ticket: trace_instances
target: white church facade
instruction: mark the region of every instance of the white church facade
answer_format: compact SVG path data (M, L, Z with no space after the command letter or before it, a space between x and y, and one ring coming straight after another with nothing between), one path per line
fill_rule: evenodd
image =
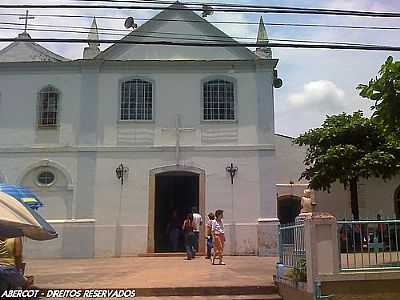
M116 44L101 52L93 42L86 48L83 60L69 60L51 52L36 43L16 41L0 51L0 181L28 186L41 198L46 206L39 211L58 230L59 238L48 242L27 241L25 251L27 256L42 257L85 257L135 255L169 252L167 226L174 211L180 219L194 206L205 217L208 212L223 208L227 239L226 252L230 254L259 255L275 255L277 219L273 80L278 60L272 59L270 48L259 48L255 53L243 47L192 47L144 45L139 42L162 40L162 34L149 37L149 32L184 34L219 36L221 40L234 43L231 38L191 11L165 10L124 38L138 44ZM116 175L116 169L122 164L126 169L123 185ZM259 41L267 41L264 25L260 22ZM97 28L94 22L89 38L97 38ZM231 166L238 171L234 174L228 171ZM30 38L26 32L19 38ZM182 22L167 22L176 18ZM200 250L204 250L204 243L200 242Z

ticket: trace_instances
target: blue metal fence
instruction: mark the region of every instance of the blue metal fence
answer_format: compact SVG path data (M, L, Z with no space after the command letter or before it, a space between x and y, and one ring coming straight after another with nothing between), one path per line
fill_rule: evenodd
M293 268L298 266L299 262L305 260L305 254L304 231L304 223L295 223L297 224L283 225L279 225L279 259L280 263L286 267Z
M340 267L342 271L357 271L376 270L395 269L400 270L400 220L363 220L361 221L338 221L338 237L340 261Z

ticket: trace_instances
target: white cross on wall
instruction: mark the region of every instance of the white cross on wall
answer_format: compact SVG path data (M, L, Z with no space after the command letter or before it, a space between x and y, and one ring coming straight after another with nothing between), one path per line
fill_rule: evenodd
M180 115L178 113L176 116L176 127L174 128L162 128L162 130L173 130L175 131L176 139L176 164L179 165L180 159L180 143L181 133L184 132L193 131L196 129L192 128L182 128L181 125Z
M27 33L28 19L33 19L36 17L30 16L29 17L29 12L27 9L26 12L25 16L21 17L19 17L19 19L23 19L25 20L25 24L24 33Z

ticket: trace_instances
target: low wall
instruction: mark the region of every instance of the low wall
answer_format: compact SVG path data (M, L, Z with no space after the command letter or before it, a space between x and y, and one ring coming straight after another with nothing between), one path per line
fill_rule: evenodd
M124 224L119 227L115 225L103 225L97 224L95 219L71 219L69 220L48 220L58 233L58 238L47 241L36 241L28 239L24 239L24 256L30 258L86 258L99 257L132 256L139 255L147 253L147 234L148 230L147 225L128 225ZM225 224L226 237L225 252L226 255L245 255L276 256L277 250L277 221L274 219L261 219L256 223L245 223ZM205 243L204 239L199 241Z
M321 285L321 291L323 295L327 295L332 294L336 296L332 300L389 300L400 299L400 271L387 271L363 272L344 272L333 275L320 275Z
M313 296L304 289L300 289L295 287L288 283L287 283L279 281L274 283L277 285L279 291L279 295L282 296L283 300L313 300Z
M385 268L377 264L375 269L359 269L353 272L342 270L340 266L340 252L338 240L338 227L336 219L332 215L325 213L313 213L304 216L303 234L298 236L298 232L292 232L292 236L297 237L290 240L286 241L285 247L291 245L289 256L295 262L298 258L296 249L302 249L301 247L304 243L307 275L307 284L305 288L298 288L287 272L278 275L284 278L278 278L278 285L280 289L280 293L284 300L289 300L328 299L326 296L333 295L329 299L336 300L395 300L400 299L400 270L395 268ZM283 252L284 247L281 248L281 262L285 263L285 256L287 259L288 254ZM390 261L399 264L398 255L393 261L390 255ZM360 256L362 264L364 254ZM286 231L290 230L293 226L289 226ZM314 294L316 298L309 297ZM286 233L286 237L291 235Z
M70 220L49 220L48 222L54 227L58 234L58 238L47 241L37 241L28 239L24 239L24 248L23 252L25 257L34 258L90 258L95 256L95 219L82 219L76 220L72 219Z
M400 279L372 280L348 281L339 281L321 282L321 291L323 295L327 295L331 294L334 295L333 300L391 300L400 299ZM284 298L284 300L291 300L289 299Z

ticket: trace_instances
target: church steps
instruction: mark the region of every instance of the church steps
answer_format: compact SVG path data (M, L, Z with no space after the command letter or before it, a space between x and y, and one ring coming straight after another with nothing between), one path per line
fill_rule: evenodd
M138 257L186 257L187 254L183 252L173 252L169 253L167 252L165 253L143 253L138 255ZM200 257L205 255L205 253L200 252L196 254L196 255Z
M151 300L181 300L185 299L192 300L282 300L282 297L277 294L273 294L269 295L228 295L206 296L177 296L155 297L137 297L134 299Z
M261 285L253 286L249 285L239 286L213 286L191 287L179 287L157 288L140 288L136 289L136 294L140 297L168 297L165 299L174 299L169 297L202 297L206 297L227 296L231 297L248 296L255 296L276 295L278 291L277 287L271 284L260 286ZM270 298L275 300L281 298ZM234 299L242 299L240 298L231 298ZM264 298L256 298L257 299L264 299ZM249 298L242 298L247 300ZM266 299L271 299L269 298L265 298Z

